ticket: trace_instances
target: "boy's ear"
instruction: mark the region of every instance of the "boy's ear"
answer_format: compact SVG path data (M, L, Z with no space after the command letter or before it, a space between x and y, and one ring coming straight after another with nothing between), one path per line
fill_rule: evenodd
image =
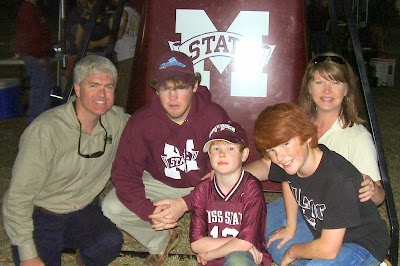
M195 82L197 83L193 86L193 92L195 93L197 91L199 84L199 82Z
M250 148L245 148L242 153L242 162L244 163L247 159L249 155L250 150L248 149Z

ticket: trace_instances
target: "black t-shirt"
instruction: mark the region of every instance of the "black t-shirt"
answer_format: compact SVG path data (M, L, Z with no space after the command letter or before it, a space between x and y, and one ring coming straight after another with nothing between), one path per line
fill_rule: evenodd
M365 248L379 261L383 261L388 249L390 245L390 240L385 221L381 219L375 204L370 200L366 202L360 202L359 197L359 189L363 178L360 172L350 163L340 155L328 149L323 145L318 146L323 151L323 155L320 164L314 173L308 177L302 178L297 175L289 175L282 168L272 163L269 177L271 181L288 181L292 192L306 221L307 224L315 238L320 238L323 229L331 229L346 228L344 239L344 243L355 243Z

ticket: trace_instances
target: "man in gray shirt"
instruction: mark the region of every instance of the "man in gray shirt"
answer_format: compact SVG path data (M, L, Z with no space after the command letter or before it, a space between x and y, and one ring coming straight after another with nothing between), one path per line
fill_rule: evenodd
M3 215L6 232L11 241L15 265L61 265L61 254L65 248L79 249L83 262L87 265L107 265L119 255L123 241L121 233L111 221L103 215L100 208L95 202L96 197L103 190L109 179L111 167L121 135L129 116L119 107L113 106L115 85L117 81L117 70L110 60L99 56L87 56L78 62L74 70L74 88L76 96L67 103L47 111L42 114L30 124L21 137L18 154L14 165L10 186L3 199Z

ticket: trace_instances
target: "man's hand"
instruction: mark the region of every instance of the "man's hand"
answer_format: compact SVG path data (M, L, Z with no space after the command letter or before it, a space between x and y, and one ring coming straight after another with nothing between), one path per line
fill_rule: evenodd
M182 198L176 199L167 199L161 200L153 204L156 206L155 211L148 217L154 221L152 227L156 230L160 230L173 228L178 225L177 221L181 218L188 209L188 208L185 202Z
M45 265L42 260L38 257L36 257L31 259L25 260L21 260L20 262L20 266L45 266Z
M164 218L166 217L156 218L151 218L152 217L152 215L153 215L161 213L162 211L167 209L170 208L170 205L164 204L166 205L161 205L156 207L153 213L153 214L148 217L152 220L152 228L158 231L166 229L170 229L176 227L178 224L176 220L170 219Z
M363 202L367 201L372 198L373 195L375 191L376 187L375 183L370 176L363 174L362 174L364 179L361 184L361 188L359 190L359 197L361 202Z
M291 232L294 230L290 230L287 226L285 226L278 229L272 234L268 240L267 244L267 248L269 248L272 242L276 241L281 239L281 240L277 246L278 250L290 240L294 237L295 232Z

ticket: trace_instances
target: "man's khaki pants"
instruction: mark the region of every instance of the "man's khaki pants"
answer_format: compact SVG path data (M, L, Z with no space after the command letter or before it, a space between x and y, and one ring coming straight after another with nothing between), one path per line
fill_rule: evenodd
M161 254L167 243L169 234L168 230L156 231L152 228L150 223L141 219L141 218L124 206L119 200L116 195L115 188L112 188L105 198L102 204L102 210L105 216L117 225L117 227L123 230L132 236L140 243L147 248L150 254ZM163 199L180 198L189 194L193 189L193 187L187 188L175 188L168 186L152 177L146 170L143 175L143 183L145 187L145 193L146 197L153 202L156 202Z

